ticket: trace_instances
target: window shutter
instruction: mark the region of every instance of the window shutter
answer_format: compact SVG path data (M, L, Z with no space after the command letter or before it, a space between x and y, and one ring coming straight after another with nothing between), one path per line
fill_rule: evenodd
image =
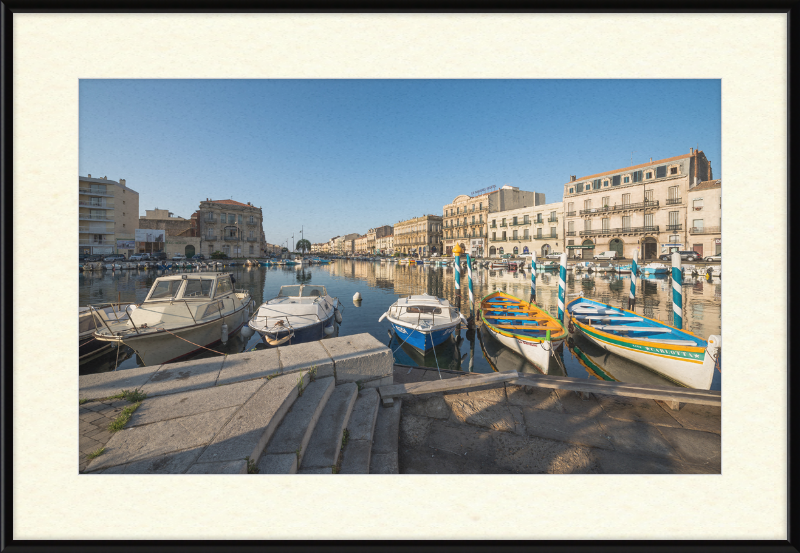
M661 178L666 177L666 165L661 165L663 166L658 166L656 169L656 178Z
M578 184L577 185L577 191L578 193L583 192L583 185L584 184L580 183Z
M621 177L618 175L612 177L612 186L619 186L620 184Z

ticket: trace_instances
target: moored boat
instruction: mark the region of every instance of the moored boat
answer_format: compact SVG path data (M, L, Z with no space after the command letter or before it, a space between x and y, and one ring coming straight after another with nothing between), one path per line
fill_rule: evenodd
M156 279L144 301L127 309L127 318L114 321L104 321L94 335L97 340L109 342L124 343L133 349L146 366L171 362L209 347L238 333L247 320L251 302L249 291L234 289L231 275L227 273L196 273L164 276Z
M342 322L341 305L338 298L329 296L325 286L317 285L289 285L281 287L279 294L261 305L250 320L247 325L260 335L267 346L292 345L322 339L333 334L335 330L335 323Z
M462 322L466 324L467 320L455 307L451 306L448 300L425 294L420 295L412 295L400 298L390 306L388 310L379 318L379 322L388 319L399 340L423 352L435 347L447 340L455 338L457 325Z
M716 359L721 343L720 337L712 335L707 341L687 331L678 329L665 323L639 315L632 311L625 310L579 296L567 304L570 321L570 332L580 331L586 338L608 351L637 363L683 386L699 389L710 389Z
M656 262L652 262L641 267L641 272L644 274L653 274L657 275L662 274L667 274L669 271L669 267L661 263Z
M128 304L107 304L102 306L93 306L79 307L78 311L79 333L79 363L83 363L97 356L109 351L114 347L113 343L97 340L93 334L104 325L103 321L121 321L127 319L126 309Z
M498 291L485 296L481 302L481 317L484 329L494 338L513 351L523 356L544 373L548 371L550 357L554 350L562 346L567 334L562 324L548 313L534 304L526 302L503 292Z

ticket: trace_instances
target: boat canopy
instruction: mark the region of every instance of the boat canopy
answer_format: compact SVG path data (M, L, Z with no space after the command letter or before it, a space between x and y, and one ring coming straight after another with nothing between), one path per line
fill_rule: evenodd
M285 286L282 286L277 297L318 297L327 296L327 292L325 286L319 285L289 285Z
M184 274L157 278L144 302L172 300L194 299L205 300L224 295L233 291L233 286L229 274L221 274L211 273L201 274Z

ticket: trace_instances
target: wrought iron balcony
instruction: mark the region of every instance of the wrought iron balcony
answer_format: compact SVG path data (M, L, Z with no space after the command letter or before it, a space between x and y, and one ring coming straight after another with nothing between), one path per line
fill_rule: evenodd
M567 231L566 234L568 236L574 236L576 235L576 231Z
M218 219L214 218L207 218L202 221L206 224L214 224L218 222Z
M245 239L249 242L253 242L258 241L258 238L256 237L248 237Z
M503 223L499 225L499 227L503 227L503 228L508 226L507 224Z
M666 230L669 231L677 231L682 229L682 224L671 224L666 226Z
M526 226L532 224L529 222L519 222L515 223L509 223L509 226Z
M558 218L556 217L552 217L547 219L548 222L557 222L558 220Z
M239 241L242 239L236 236L224 236L224 240L229 241Z
M79 212L79 220L90 220L101 221L114 222L113 215L98 215L80 214Z
M503 241L503 242L507 241L507 238L505 237L499 237L497 238L491 238L490 241L495 242Z
M633 234L651 234L659 231L659 226L646 226L644 227L630 227L614 228L595 230L584 230L580 231L580 236L618 235Z
M83 200L79 200L79 207L85 207L97 209L114 209L114 205L109 205L104 202L102 203L96 203L89 201Z
M666 205L676 205L682 203L682 199L680 198L668 198L666 201Z
M97 188L79 188L79 194L91 195L96 196L102 196L113 197L114 195L112 190L105 190Z
M495 224L493 224L488 227L490 228L497 228L497 225Z
M574 211L569 211L568 213L567 211L565 215L569 217L571 216L575 216L576 214L576 212Z
M594 215L631 210L646 209L654 209L659 207L659 200L649 201L635 203L624 203L620 205L615 205L611 206L607 205L596 208L592 208L580 210L580 215Z
M692 227L688 230L692 234L721 234L721 227L717 226L715 227Z

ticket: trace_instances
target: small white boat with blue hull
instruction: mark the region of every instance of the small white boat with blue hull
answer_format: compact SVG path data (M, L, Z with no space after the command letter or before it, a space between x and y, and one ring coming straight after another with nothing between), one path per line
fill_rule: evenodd
M278 296L262 304L250 320L248 326L260 335L265 343L269 346L291 345L320 340L335 333L335 323L341 323L342 319L340 303L337 298L329 296L325 287L320 285L288 285L281 287Z
M423 352L431 349L446 341L456 337L455 330L459 323L467 324L467 319L445 299L435 297L427 294L413 295L398 299L380 318L379 322L388 319L399 340Z

